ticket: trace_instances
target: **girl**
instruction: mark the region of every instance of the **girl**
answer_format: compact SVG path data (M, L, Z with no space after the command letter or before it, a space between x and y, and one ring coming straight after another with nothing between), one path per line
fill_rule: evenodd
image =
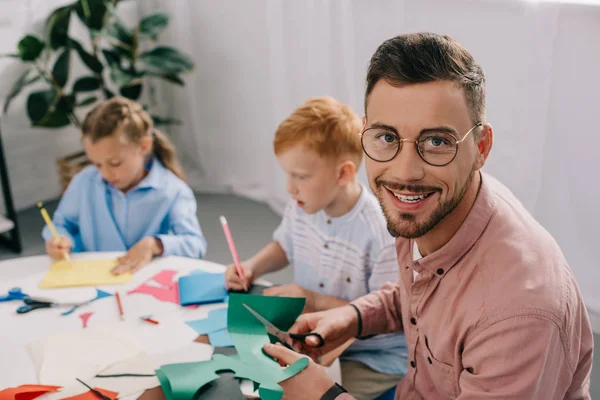
M137 271L157 255L177 255L191 257L203 257L206 251L206 242L197 219L195 198L192 191L183 181L183 172L176 158L174 147L164 135L153 128L151 117L137 103L122 97L115 97L96 107L87 114L82 126L82 140L86 155L92 164L76 175L65 192L53 217L53 221L59 234L59 239L53 239L47 226L41 233L46 240L46 251L52 258L60 259L68 252L99 251L127 251L112 272L116 274Z

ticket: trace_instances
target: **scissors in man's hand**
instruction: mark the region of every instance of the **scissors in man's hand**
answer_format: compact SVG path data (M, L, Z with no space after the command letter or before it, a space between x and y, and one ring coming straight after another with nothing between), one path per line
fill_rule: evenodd
M312 337L316 338L318 342L316 346L313 346L318 348L324 346L324 339L320 334L315 332L303 334L290 333L286 331L282 331L266 319L261 315L246 304L243 304L245 308L261 322L266 328L268 333L278 338L286 347L291 348L289 344L290 340L291 339L303 341L308 337Z

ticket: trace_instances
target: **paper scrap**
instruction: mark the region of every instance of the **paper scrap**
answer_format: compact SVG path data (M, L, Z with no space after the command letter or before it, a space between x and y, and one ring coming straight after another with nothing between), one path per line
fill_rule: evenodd
M4 389L5 390L0 391L0 400L31 400L48 393L54 392L61 388L60 386L39 385L31 384L29 385L22 385L17 387Z
M186 321L186 324L196 331L200 335L206 334L217 331L225 329L227 326L227 308L220 308L209 312L207 318L190 321Z
M124 324L117 324L98 325L74 331L57 334L29 344L29 349L35 364L39 365L38 376L39 383L66 386L71 385L75 376L85 381L93 378L96 374L109 366L137 356L144 351L136 335Z
M87 328L88 321L91 316L92 316L93 312L88 312L80 315L79 316L82 321L83 328Z
M208 273L202 274L197 273L181 277L178 282L179 286L179 290L180 304L186 306L186 305L205 304L209 303L222 302L227 298L228 294L225 284L224 274L220 273Z
M73 306L72 308L60 314L63 316L66 316L71 314L72 313L80 307L84 306L100 299L107 297L112 296L112 294L98 289L96 289L96 297L93 298L89 300L78 305Z
M220 330L208 333L208 336L210 344L215 347L233 347L233 342L231 337L227 329Z
M179 298L178 285L176 281L173 281L174 276L178 273L174 270L163 270L136 288L128 292L128 294L138 293L150 295L159 300L179 304Z

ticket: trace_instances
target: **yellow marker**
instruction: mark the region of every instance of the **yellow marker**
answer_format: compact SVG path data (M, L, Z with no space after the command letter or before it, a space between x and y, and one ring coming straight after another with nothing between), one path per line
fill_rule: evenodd
M48 213L41 202L38 202L38 207L40 210L42 216L50 230L52 234L55 239L60 239L60 237L57 232L50 218ZM70 258L67 252L64 252L64 257L67 262L70 262Z

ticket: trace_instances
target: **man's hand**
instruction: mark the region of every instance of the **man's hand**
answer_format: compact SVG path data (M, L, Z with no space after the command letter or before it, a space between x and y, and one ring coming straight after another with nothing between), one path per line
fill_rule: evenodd
M225 273L225 278L226 286L228 290L234 290L239 291L248 289L256 278L254 264L249 260L241 262L242 269L244 276L243 280L239 275L235 264L231 264L227 266Z
M292 346L316 361L323 355L344 344L344 343L358 334L358 315L353 307L349 305L321 312L305 314L300 316L289 330L290 333L306 334L307 333L317 333L321 335L324 341L324 345L319 348L315 347L319 344L319 340L311 336L307 337L304 341L294 340Z
M328 376L324 368L311 361L310 361L307 367L302 371L288 379L278 383L284 389L284 394L281 400L319 400L334 384L333 380ZM304 356L286 348L279 343L275 345L267 344L264 347L265 353L279 361L280 365L291 365Z
M118 275L128 272L134 273L150 262L153 256L162 254L163 250L162 243L157 239L153 237L146 237L137 243L122 257L118 258L118 264L111 271L113 274Z
M72 245L70 239L66 237L55 238L53 237L46 241L45 245L47 254L54 259L61 260L67 258L64 256L71 251Z

